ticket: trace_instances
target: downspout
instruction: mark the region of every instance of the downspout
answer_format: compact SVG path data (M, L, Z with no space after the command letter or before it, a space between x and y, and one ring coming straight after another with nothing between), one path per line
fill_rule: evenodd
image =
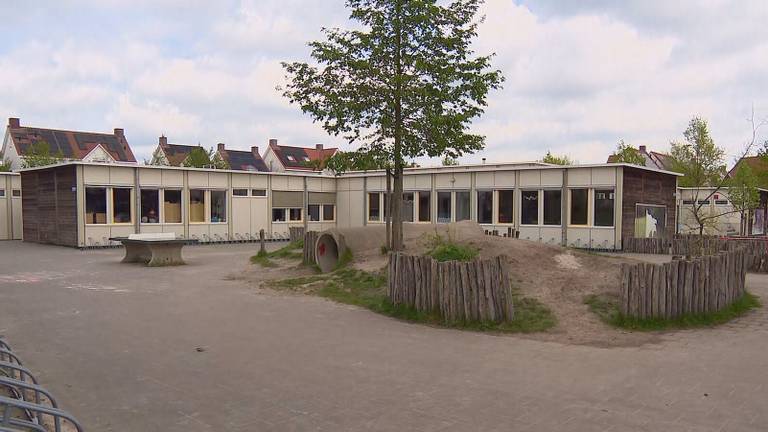
M563 247L567 247L567 242L568 238L567 234L568 220L567 222L568 190L567 186L568 184L568 168L563 168L562 172L561 195L561 244Z

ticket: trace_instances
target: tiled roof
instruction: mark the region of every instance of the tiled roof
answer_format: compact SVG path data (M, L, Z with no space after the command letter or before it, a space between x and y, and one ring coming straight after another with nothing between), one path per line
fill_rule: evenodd
M729 176L734 176L738 168L742 164L746 164L752 170L753 174L756 174L760 182L759 186L763 188L768 188L768 181L764 181L768 176L759 174L768 173L768 158L760 156L748 156L740 159L728 173Z
M161 149L162 149L165 156L168 161L169 165L174 166L180 166L187 157L192 150L197 146L190 145L174 144L160 144Z
M122 130L116 128L113 134L51 129L21 126L17 127L9 126L9 133L19 155L24 156L32 145L41 141L47 143L52 155L60 153L67 159L81 160L96 147L101 145L104 150L109 153L114 160L120 162L137 162Z
M644 165L647 167L659 169L661 170L672 171L672 159L670 155L663 153L653 151L647 152L645 146L641 146L638 150L645 161ZM607 159L607 163L614 163L618 162L618 156L612 153Z
M228 163L230 169L234 170L253 171L269 171L269 170L262 158L257 152L251 151L227 150L219 150L219 153L224 161Z
M320 148L309 148L270 144L270 146L282 164L286 169L307 170L314 170L307 164L311 161L320 160L324 160L331 157L336 153L337 149L333 148L326 149Z

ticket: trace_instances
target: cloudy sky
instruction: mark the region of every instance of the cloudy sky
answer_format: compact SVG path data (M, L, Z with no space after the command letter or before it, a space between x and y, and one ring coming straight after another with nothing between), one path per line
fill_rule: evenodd
M348 14L342 0L70 0L18 2L0 0L0 41L0 112L6 117L20 117L23 125L101 131L123 126L138 158L148 158L161 133L172 142L211 145L221 141L231 148L263 147L270 137L294 146L321 143L349 148L342 140L330 136L282 98L275 89L282 79L280 60L309 60L306 42L320 36L320 27L345 26ZM463 162L533 160L550 150L584 162L603 162L619 140L664 151L672 140L678 140L693 114L708 119L716 142L726 148L729 159L737 155L752 132L747 120L754 105L757 117L768 118L768 2L762 0L635 1L589 0L575 2L568 0L487 0L477 48L480 53L496 52L495 64L507 77L504 89L491 95L487 112L472 128L488 137L485 151L463 158Z

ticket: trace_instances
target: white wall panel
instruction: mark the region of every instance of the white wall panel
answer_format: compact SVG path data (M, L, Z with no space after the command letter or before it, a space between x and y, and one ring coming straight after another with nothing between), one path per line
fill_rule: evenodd
M541 186L541 170L524 170L520 172L520 183L521 187ZM498 181L497 184L498 187Z
M157 169L139 169L139 182L141 186L160 186L162 183L162 174L161 170Z
M587 168L581 168L577 169L568 169L568 186L587 186L591 184L591 169Z
M516 171L503 171L501 172L489 173L494 175L494 185L500 188L510 188L516 185Z
M607 167L609 168L592 168L592 176L591 180L593 185L615 185L616 175L616 168Z
M208 187L209 183L208 172L188 171L188 178L190 188L199 187Z
M547 170L541 170L541 186L562 186L563 174L562 170L551 169Z
M183 187L183 172L179 170L162 170L162 182L163 186L174 187Z

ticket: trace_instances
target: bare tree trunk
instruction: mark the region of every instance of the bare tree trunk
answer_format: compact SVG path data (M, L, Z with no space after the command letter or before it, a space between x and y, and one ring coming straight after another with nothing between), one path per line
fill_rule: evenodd
M387 167L386 170L386 184L387 204L385 209L386 215L386 247L389 251L393 249L392 236L392 186L391 182L392 178L392 173L391 168Z
M392 206L393 225L392 230L392 251L400 251L403 249L403 225L402 216L403 194L403 157L402 153L403 125L402 100L402 78L403 74L402 59L402 0L397 0L395 5L396 11L395 24L395 76L394 105L394 195L391 200L393 205Z

